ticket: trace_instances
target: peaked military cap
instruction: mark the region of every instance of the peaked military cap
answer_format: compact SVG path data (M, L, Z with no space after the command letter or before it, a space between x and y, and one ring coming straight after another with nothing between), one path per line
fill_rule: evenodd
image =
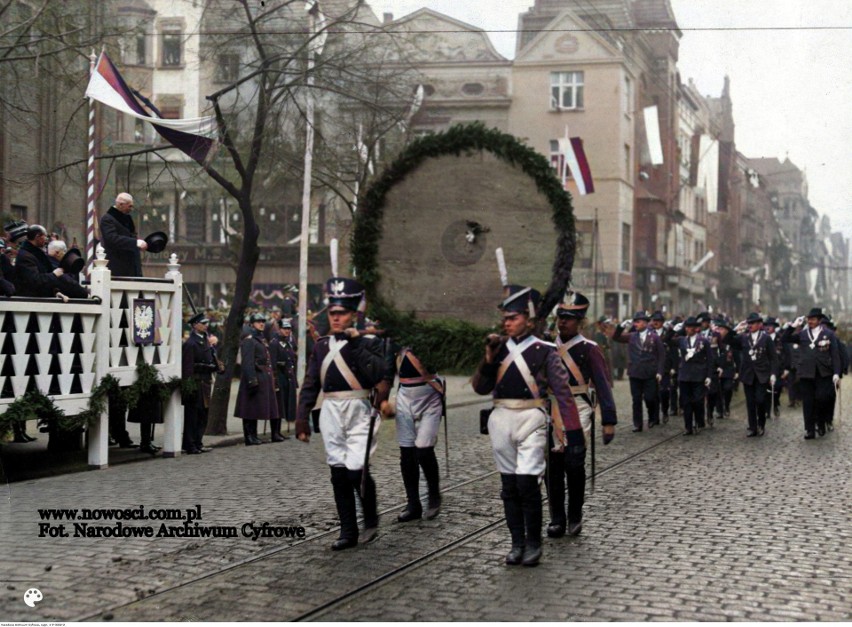
M328 297L329 311L332 306L337 306L342 307L351 311L357 311L361 303L365 293L364 288L359 282L353 279L341 277L331 277L326 283L325 289Z
M288 329L292 329L292 324L290 319L282 319L279 324L280 328Z
M565 319L580 319L585 318L590 304L590 302L582 293L570 291L565 294L562 301L557 308L557 317Z
M642 320L649 321L650 319L646 311L638 311L634 314L633 319L633 321Z
M191 325L200 324L198 323L204 324L208 324L209 320L203 312L198 312L189 319L188 323Z
M504 289L508 290L508 294L505 298L497 307L504 312L510 312L527 314L531 318L535 318L537 309L541 300L541 294L535 289L518 285L509 285Z
M249 318L249 324L253 324L259 322L266 322L266 318L263 314L259 313L253 313Z

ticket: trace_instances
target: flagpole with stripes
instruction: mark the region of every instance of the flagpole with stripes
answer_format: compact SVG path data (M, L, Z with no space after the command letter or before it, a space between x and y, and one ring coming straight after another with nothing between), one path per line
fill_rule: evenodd
M85 276L90 276L91 270L95 255L95 223L96 219L95 198L95 159L96 155L95 138L95 100L89 96L88 101L88 154L87 177L87 208L86 231L86 260ZM93 49L90 58L90 78L94 73L97 57Z

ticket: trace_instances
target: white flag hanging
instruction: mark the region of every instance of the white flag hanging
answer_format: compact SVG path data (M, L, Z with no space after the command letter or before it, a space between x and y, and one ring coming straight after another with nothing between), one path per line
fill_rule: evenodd
M643 109L644 117L647 141L652 165L662 165L664 162L660 131L658 109L656 105L651 106Z

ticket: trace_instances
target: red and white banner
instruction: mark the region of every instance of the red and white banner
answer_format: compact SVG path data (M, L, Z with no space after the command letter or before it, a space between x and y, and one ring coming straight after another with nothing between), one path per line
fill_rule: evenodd
M594 184L589 164L584 151L582 139L578 137L570 138L559 138L559 152L565 157L565 165L576 183L578 194L583 195L594 193ZM567 180L567 172L563 170L563 186Z

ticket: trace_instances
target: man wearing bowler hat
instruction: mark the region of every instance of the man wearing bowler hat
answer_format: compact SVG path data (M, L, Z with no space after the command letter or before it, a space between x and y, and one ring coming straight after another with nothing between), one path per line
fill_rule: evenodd
M763 329L763 317L757 313L751 313L744 322L741 322L727 338L730 343L738 343L743 351L739 378L744 387L748 417L748 437L760 436L764 434L767 414L769 389L773 387L777 379L778 359L774 344L769 336Z
M188 454L198 454L208 452L213 449L203 446L202 439L207 426L209 403L211 395L213 374L220 370L207 334L209 321L203 312L198 312L189 319L189 324L192 330L182 347L182 378L193 379L196 385L195 393L183 397L184 415L183 451Z
M832 331L823 326L825 315L821 308L812 308L806 317L799 317L783 332L782 341L786 343L797 344L799 357L797 373L802 401L805 432L805 439L814 439L817 432L821 436L825 435L827 428L826 424L832 401L839 385L842 366L836 337ZM806 318L808 324L802 328Z
M633 432L641 432L643 428L643 399L648 411L648 425L649 429L659 424L659 400L658 385L662 380L665 364L665 348L660 337L648 328L650 318L645 311L637 311L631 320L625 321L614 330L613 341L628 344L628 373L632 398L633 418ZM632 325L633 331L627 331Z
M705 427L705 399L707 390L711 384L711 374L715 367L715 361L710 342L707 338L701 335L699 330L701 323L694 317L690 317L682 324L686 336L672 339L677 343L679 354L678 379L680 398L684 421L684 435L696 435Z
M134 200L130 194L123 192L116 197L115 203L100 220L101 242L105 250L108 261L108 266L113 276L132 277L142 277L141 256L140 251L149 249L145 240L139 238L135 224L130 214L134 206Z
M779 375L783 375L783 370L784 352L780 334L778 331L779 325L775 317L767 316L764 321L764 329L772 341L775 348ZM767 410L767 417L775 416L776 418L780 416L780 399L783 383L782 376L778 376L771 390L771 394L767 400L769 407Z
M330 334L317 340L311 353L299 398L296 434L300 441L309 442L311 433L309 418L321 391L324 396L319 421L330 471L335 501L341 525L340 537L332 544L331 549L337 551L357 546L359 542L368 543L377 536L378 518L375 483L365 467L376 446L375 434L380 422L369 401L372 389L384 379L386 364L382 340L363 336L354 326L357 313L364 297L364 287L355 280L334 276L326 282ZM361 495L365 529L359 534L356 515L355 494Z
M547 389L551 390L557 406L553 409L555 449L578 458L585 447L582 425L570 386L568 374L553 345L540 340L531 333L531 321L535 320L541 297L539 292L529 287L508 284L504 301L498 306L502 313L502 325L506 336L491 335L486 339L485 356L472 380L472 388L479 394L493 394L494 408L488 420L488 428L495 460L501 476L501 495L513 547L504 560L507 565L537 566L542 556L542 501L540 481L545 471L545 453L547 449Z

